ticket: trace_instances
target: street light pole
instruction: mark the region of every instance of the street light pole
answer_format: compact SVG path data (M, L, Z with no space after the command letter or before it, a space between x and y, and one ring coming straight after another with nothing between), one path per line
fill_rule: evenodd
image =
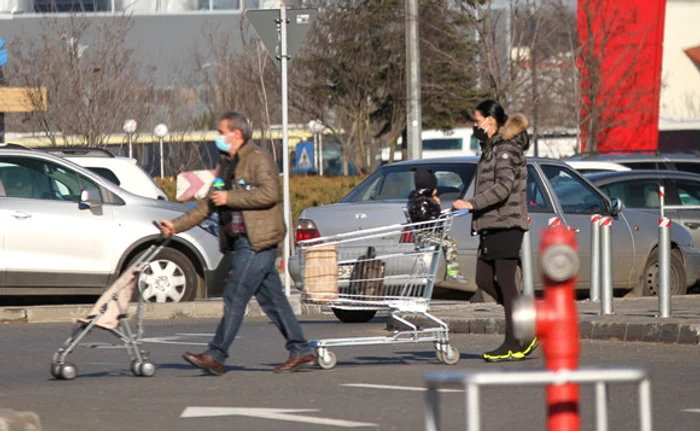
M123 126L123 130L128 136L128 152L129 158L133 158L133 145L132 141L133 133L135 133L137 127L137 123L134 119L129 119L125 121Z
M166 125L161 123L156 126L154 130L154 134L159 138L160 144L160 178L164 178L165 174L164 167L164 153L163 142L164 138L168 133L168 129Z
M325 129L325 125L319 120L311 120L308 126L313 135L314 139L314 149L316 156L315 158L317 162L317 171L321 177L323 174L323 136L322 134Z
M406 62L407 84L407 149L408 159L415 160L422 158L422 142L421 135L422 121L421 106L420 83L420 64L418 19L419 13L418 0L405 0L406 40Z

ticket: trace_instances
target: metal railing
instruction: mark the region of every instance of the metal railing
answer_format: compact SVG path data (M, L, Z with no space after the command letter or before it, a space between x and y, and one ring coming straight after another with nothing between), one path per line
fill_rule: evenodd
M651 384L646 369L626 368L583 367L576 370L549 371L543 370L493 371L469 372L431 372L426 375L427 392L425 399L425 431L440 431L439 400L439 389L446 387L465 389L466 431L479 431L481 422L480 405L480 391L481 387L506 386L532 386L572 384L595 384L596 431L608 431L608 404L607 393L609 384L618 383L638 383L640 431L652 431L651 394Z

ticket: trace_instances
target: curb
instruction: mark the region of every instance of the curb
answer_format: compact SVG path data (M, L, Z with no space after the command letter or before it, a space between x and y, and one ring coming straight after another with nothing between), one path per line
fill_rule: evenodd
M80 305L66 305L44 306L12 307L0 308L0 323L51 323L72 322L74 319L87 316L94 304L82 304ZM155 304L151 303L144 305L144 320L163 320L201 318L216 318L221 317L223 310L223 301L219 298L212 300L176 303ZM299 295L293 295L289 300L295 315L316 315L327 314L323 307L303 304ZM245 317L257 317L265 315L254 297L247 307ZM137 313L137 303L130 303L128 313L133 320Z
M649 323L616 321L612 319L601 319L597 320L583 320L579 322L580 339L621 341L630 342L650 342L676 344L700 344L700 325L676 322L659 322ZM505 320L497 318L448 318L441 319L448 325L450 332L461 334L503 334L505 330ZM420 315L409 315L402 316L408 321L420 327L428 327L435 326L434 322ZM390 315L387 320L387 330L393 330L406 329L405 325L398 322Z
M7 431L41 431L42 428L39 417L36 413L28 411L19 411L8 409L0 409L0 430Z

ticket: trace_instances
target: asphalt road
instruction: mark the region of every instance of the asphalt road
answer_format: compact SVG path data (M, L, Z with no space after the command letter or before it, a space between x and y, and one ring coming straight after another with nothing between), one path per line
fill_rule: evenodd
M205 376L180 359L184 351L202 352L217 323L212 320L147 321L145 348L159 367L155 378L134 377L128 369L128 358L122 350L81 348L69 359L79 367L79 377L73 381L56 381L48 373L52 353L68 335L71 327L65 324L0 325L1 354L0 379L0 407L38 412L45 430L72 431L79 429L119 430L258 430L318 430L354 427L361 429L423 430L424 417L423 392L426 371L466 369L470 370L540 368L544 365L539 350L532 359L519 363L485 364L478 354L497 345L500 340L494 336L454 335L453 344L463 353L457 366L438 365L430 344L337 348L338 366L330 372L312 368L292 374L274 375L272 368L287 358L280 335L264 318L247 320L232 349L232 356L222 377ZM652 373L653 418L656 430L699 430L700 414L686 409L700 409L700 381L698 347L616 342L583 342L581 364L589 365L646 366ZM545 430L544 388L496 388L482 392L482 430ZM382 320L360 325L341 324L330 318L316 317L302 321L309 339L386 334ZM636 387L630 385L612 386L609 397L612 430L638 430ZM449 391L442 396L443 426L449 430L464 429L464 395ZM592 388L582 387L582 430L594 429ZM114 336L99 330L90 336L89 341L113 341Z

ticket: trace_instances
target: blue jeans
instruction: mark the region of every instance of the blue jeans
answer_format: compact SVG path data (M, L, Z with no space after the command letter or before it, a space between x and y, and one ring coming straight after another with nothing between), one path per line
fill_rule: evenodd
M233 245L233 251L230 255L232 260L232 267L229 279L224 289L224 313L207 352L215 360L223 364L229 356L228 351L241 326L247 305L252 297L255 296L261 308L281 332L286 341L286 347L292 357L312 353L312 349L304 337L303 332L287 298L278 272L275 266L278 248L274 247L257 252L253 248L247 236L243 235L236 238Z

